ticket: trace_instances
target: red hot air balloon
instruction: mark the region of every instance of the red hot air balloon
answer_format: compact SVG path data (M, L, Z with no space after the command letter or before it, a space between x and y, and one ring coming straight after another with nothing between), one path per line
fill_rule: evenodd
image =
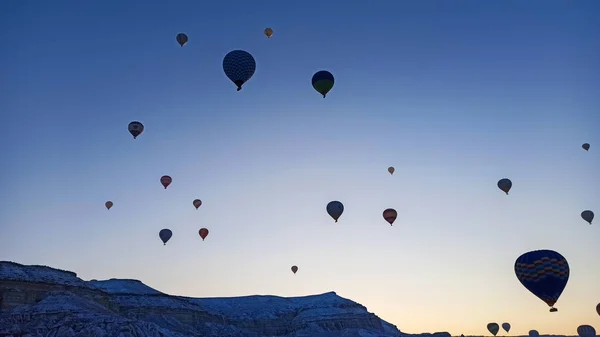
M298 269L298 267L294 265L294 266L291 267L292 272L295 274L297 273Z
M208 236L209 232L209 230L205 228L201 228L199 231L199 234L203 241L204 241L204 239Z
M392 226L397 217L397 212L395 209L389 208L383 211L383 216L386 221L391 224Z
M172 180L171 176L165 175L161 177L160 181L162 185L163 185L165 189L171 184Z

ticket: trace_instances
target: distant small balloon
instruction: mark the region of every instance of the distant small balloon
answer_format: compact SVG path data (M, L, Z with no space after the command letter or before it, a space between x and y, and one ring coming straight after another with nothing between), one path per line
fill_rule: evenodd
M159 231L159 236L165 246L172 236L172 231L169 229L163 229Z
M105 202L105 206L109 211L112 208L113 204L113 202L111 201L107 201Z
M193 206L197 209L202 205L202 201L200 199L196 199L194 200L193 201Z
M332 74L328 71L322 70L314 74L312 78L312 85L314 89L318 92L323 95L323 98L325 98L328 92L333 88L335 80Z
M294 266L291 267L292 272L295 274L297 273L298 269L298 267L294 265Z
M594 328L592 326L588 325L582 325L577 328L577 332L580 337L596 337L596 332Z
M584 210L581 214L582 219L583 219L591 225L594 218L594 213L590 210Z
M176 39L177 41L180 45L182 48L188 41L188 37L187 35L183 33L179 33L178 35L177 33Z
M165 175L161 177L160 181L162 185L163 185L165 189L171 184L172 180L171 176Z
M392 226L397 217L397 212L395 209L389 208L383 211L383 216L386 221Z
M264 34L269 38L273 35L273 29L271 28L267 28L264 30Z
M530 330L529 333L529 337L540 337L540 335L538 331L536 330Z
M205 228L201 228L199 231L199 234L203 241L204 241L204 239L208 236L209 232L209 230ZM219 241L218 238L217 241Z
M493 334L495 337L499 330L499 325L496 323L490 323L486 325L489 332Z
M344 210L344 207L342 203L338 201L332 201L326 206L327 213L336 221L334 222L338 222L339 217L341 216Z
M512 326L508 323L502 323L502 325L501 325L504 330L508 333L510 331L511 327Z
M502 178L504 179L499 180L497 184L498 188L504 192L508 195L509 192L512 187L512 182L511 180L507 178Z
M144 129L144 128L143 124L137 121L133 121L129 123L128 128L128 129L130 133L133 137L135 139L141 134L143 133Z
M590 144L588 143L584 143L582 146L583 149L587 151L589 151L590 147Z
M600 315L600 302L596 307L596 312L597 310L598 315Z
M395 168L394 167L390 167L389 166L388 171L392 176L395 171Z

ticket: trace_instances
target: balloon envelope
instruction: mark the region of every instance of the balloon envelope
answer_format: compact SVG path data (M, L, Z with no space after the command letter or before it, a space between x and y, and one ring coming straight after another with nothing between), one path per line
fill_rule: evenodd
M315 90L323 95L324 99L333 86L335 81L333 76L330 72L322 70L314 74L312 78L312 85Z
M199 234L203 241L204 241L204 239L208 236L209 232L209 230L205 228L202 228L199 230Z
M589 150L590 146L590 144L586 143L585 142L582 146L583 149L587 151Z
M596 307L596 312L597 310L598 315L600 315L600 302Z
M495 337L499 330L499 325L496 323L488 323L487 326L488 331L494 335Z
M273 35L273 29L271 28L267 28L264 30L264 34L269 38Z
M539 332L536 330L530 330L529 333L529 337L540 337Z
M341 216L344 210L344 207L342 203L338 201L332 201L326 206L327 213L336 221L334 222L338 222L339 217Z
M105 206L109 211L110 209L113 205L113 202L111 201L107 201L105 202Z
M520 256L516 261L514 267L515 273L522 285L552 308L557 301L565 288L569 278L570 269L567 260L560 254L551 250L537 250L528 252Z
M182 48L188 41L188 37L187 35L183 33L179 33L178 35L177 33L176 39L177 41L180 45Z
M383 211L383 216L386 221L392 226L397 217L397 212L395 209L389 208Z
M497 184L498 188L503 191L508 195L508 193L510 190L512 186L512 182L511 180L507 178L502 178L504 179L500 179Z
M200 199L196 199L194 200L193 201L193 206L197 209L202 205L202 201Z
M395 168L393 167L389 167L388 170L389 173L392 174L395 172Z
M582 220L583 219L591 225L594 218L594 213L590 210L586 210L581 213Z
M171 176L165 175L161 177L160 181L162 185L163 185L165 189L171 184L172 180Z
M237 87L237 91L242 90L242 85L248 81L253 75L256 69L256 64L255 60L251 54L242 50L235 50L228 53L223 60L223 69L226 75Z
M294 266L291 267L291 269L294 274L298 271L298 267L294 265Z
M596 337L596 332L594 328L592 326L588 325L582 325L577 328L577 332L580 337Z
M502 325L501 325L504 330L508 333L510 331L511 325L508 323L502 323Z
M165 246L168 240L169 241L172 236L172 231L169 229L163 229L159 231L159 236L162 241Z
M137 121L131 121L128 126L128 130L135 140L144 130L144 128L143 124Z

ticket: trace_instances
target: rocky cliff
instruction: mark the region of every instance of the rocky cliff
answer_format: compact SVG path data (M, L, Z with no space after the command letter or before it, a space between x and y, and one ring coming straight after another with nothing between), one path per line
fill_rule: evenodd
M191 298L164 294L136 280L113 279L102 281L83 281L75 273L42 266L26 266L11 262L0 262L0 336L40 337L147 336L181 337L185 336L228 337L296 336L329 337L339 336L352 337L395 337L406 336L394 326L382 320L358 303L343 298L332 292L313 296L286 298L271 296L253 296L229 298Z

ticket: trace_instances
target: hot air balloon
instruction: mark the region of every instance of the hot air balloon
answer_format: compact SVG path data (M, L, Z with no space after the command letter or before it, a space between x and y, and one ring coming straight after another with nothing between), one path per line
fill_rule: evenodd
M252 77L255 72L256 68L255 60L251 54L242 50L235 50L228 53L223 60L223 69L226 75L237 87L237 91L242 90L242 85L248 81Z
M530 330L529 333L529 337L540 337L539 332L536 330Z
M515 273L520 282L532 293L551 307L550 312L555 312L558 310L553 307L559 298L565 287L568 281L570 269L567 260L560 254L551 250L537 250L528 252L520 256L516 261L514 267Z
M113 205L113 202L111 201L106 201L105 204L105 206L109 211Z
M196 199L194 200L193 201L193 206L197 209L202 205L202 201L200 199Z
M582 325L577 328L577 332L580 337L596 337L596 332L594 328L592 326L588 325Z
M589 151L590 145L589 143L584 143L583 145L582 143L582 148L587 151Z
M332 201L330 202L329 202L326 208L327 212L335 221L336 222L338 222L339 217L341 216L344 210L344 207L342 203L338 201Z
M508 323L502 323L502 325L501 325L504 330L508 333L510 331L511 325Z
M171 184L172 180L171 176L165 175L161 177L160 181L162 185L163 185L165 189Z
M180 45L182 48L188 41L188 37L187 35L183 33L178 33L176 37L176 40Z
M204 239L208 236L209 232L209 230L205 228L201 228L199 231L199 234L203 241L204 241Z
M600 302L596 307L596 312L597 310L598 315L600 315Z
M267 28L264 30L264 34L269 38L273 35L273 29L271 28Z
M312 85L315 90L323 95L323 98L325 98L327 94L332 88L334 84L334 77L330 72L322 70L314 74L312 78Z
M172 231L169 229L163 229L159 231L159 236L165 246L172 236Z
M392 226L397 217L397 211L394 209L390 208L383 210L383 216L386 221Z
M389 166L388 171L392 176L395 171L395 168L394 167L390 167Z
M508 195L509 192L512 186L512 182L511 180L507 178L502 178L504 179L499 180L497 184L498 188L504 192Z
M295 275L298 270L298 267L294 265L294 266L291 267L291 268L292 271Z
M487 326L488 331L494 335L495 337L499 330L499 325L496 323L488 323Z
M130 133L133 137L135 139L144 131L144 127L143 124L137 121L133 121L129 123L128 128L128 129Z
M594 218L594 213L590 210L584 210L581 214L582 219L583 219L591 225Z

